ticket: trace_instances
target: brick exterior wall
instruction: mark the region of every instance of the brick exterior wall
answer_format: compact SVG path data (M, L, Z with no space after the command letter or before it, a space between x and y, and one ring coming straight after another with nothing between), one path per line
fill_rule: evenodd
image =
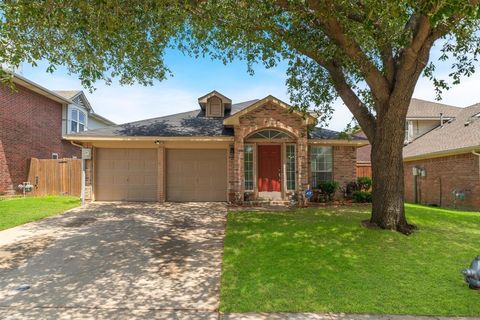
M234 202L242 202L244 197L244 152L245 138L254 132L265 129L275 129L283 131L294 137L297 141L297 188L300 193L305 190L308 184L308 174L307 170L308 166L307 147L307 126L304 119L301 116L293 114L281 107L268 101L265 105L259 107L240 117L239 124L234 127L235 136L234 141L234 157L230 164L229 171L229 201Z
M343 187L350 182L356 180L356 163L357 159L356 154L356 148L351 146L333 146L333 180L338 182L340 187ZM342 197L341 192L337 192L336 198Z
M76 156L80 157L80 150L66 141L62 140L62 105L30 90L16 84L15 92L5 85L0 85L0 194L11 194L15 193L16 186L27 179L28 169L28 160L33 157L41 159L50 159L53 153L58 153L60 158Z
M424 169L426 173L425 177L417 177L418 202L422 204L446 207L455 207L465 209L480 209L480 158L470 153L460 155L405 162L404 166L405 174L405 197L407 202L415 203L413 167ZM465 200L457 199L455 205L455 198L452 193L455 190L465 192Z

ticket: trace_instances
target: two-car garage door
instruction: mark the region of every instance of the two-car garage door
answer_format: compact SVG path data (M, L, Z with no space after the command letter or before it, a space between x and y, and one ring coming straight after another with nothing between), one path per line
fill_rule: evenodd
M157 149L109 149L101 148L96 150L95 183L95 199L102 201L158 201L158 164ZM167 149L165 163L165 192L167 201L226 201L227 179L227 158L226 150L212 149Z

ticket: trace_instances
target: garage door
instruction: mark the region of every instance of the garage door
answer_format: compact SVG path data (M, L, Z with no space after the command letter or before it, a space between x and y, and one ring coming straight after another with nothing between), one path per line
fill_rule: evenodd
M96 149L96 158L95 175L96 179L95 192L95 199L101 201L114 201L118 200L125 201L157 201L157 170L158 166L157 159L157 149L103 149Z
M227 150L208 150L190 149L188 150L167 150L166 176L167 176L166 187L166 195L168 201L226 201L227 193Z

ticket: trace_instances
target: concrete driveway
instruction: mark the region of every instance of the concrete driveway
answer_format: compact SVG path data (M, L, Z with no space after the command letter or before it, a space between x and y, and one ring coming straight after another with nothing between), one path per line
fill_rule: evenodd
M226 208L224 204L209 203L169 204L113 203L95 203L62 215L0 232L0 311L3 319L88 319L92 318L121 319L143 318L148 319L218 319L219 290Z

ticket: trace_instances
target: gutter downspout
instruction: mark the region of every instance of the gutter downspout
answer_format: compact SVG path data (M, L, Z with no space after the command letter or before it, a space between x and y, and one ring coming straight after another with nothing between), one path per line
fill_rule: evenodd
M81 202L82 208L85 204L85 192L86 184L85 165L85 161L82 156L81 163ZM84 146L76 143L74 141L70 141L71 144L78 147L83 148L84 148Z

